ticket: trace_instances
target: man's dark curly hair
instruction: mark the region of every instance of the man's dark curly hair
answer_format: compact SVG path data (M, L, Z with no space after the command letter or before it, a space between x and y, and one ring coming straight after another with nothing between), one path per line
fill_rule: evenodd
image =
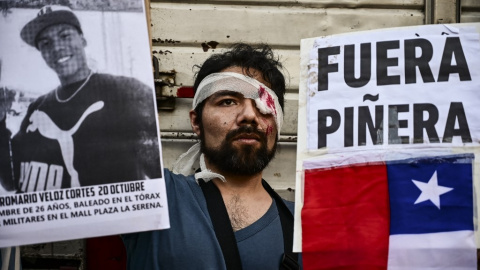
M270 84L270 88L276 93L280 105L283 111L284 105L284 97L286 86L285 79L281 71L280 71L283 67L278 58L269 46L265 44L254 46L242 43L238 43L231 46L230 50L223 53L215 54L209 57L200 68L195 77L194 88L195 93L201 81L207 76L213 73L219 72L227 68L235 66L242 67L247 73L247 75L251 76L249 70L254 69L260 71L264 80ZM197 115L197 120L201 125L202 113L205 101L198 105L195 111Z

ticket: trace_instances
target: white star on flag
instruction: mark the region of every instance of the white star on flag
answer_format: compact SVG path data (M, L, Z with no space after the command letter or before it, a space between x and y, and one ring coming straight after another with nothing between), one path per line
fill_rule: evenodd
M420 203L429 200L440 210L440 195L444 194L454 189L452 188L446 187L438 185L437 172L435 171L429 181L426 183L415 180L412 179L412 182L421 190L421 194L417 199L414 204Z

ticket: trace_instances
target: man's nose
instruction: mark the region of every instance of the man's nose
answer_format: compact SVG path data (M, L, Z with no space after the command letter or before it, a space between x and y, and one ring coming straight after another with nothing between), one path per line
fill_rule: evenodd
M258 117L260 113L257 107L256 106L255 101L251 99L245 99L240 113L238 117L238 119L240 124L249 124L258 125L259 121Z
M65 42L57 38L54 38L52 41L52 48L55 52L56 51L60 50L64 48Z

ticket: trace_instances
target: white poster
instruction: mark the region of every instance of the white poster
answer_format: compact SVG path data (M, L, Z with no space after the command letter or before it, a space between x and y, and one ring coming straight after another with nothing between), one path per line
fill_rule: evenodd
M475 195L480 193L480 186L476 184L480 178L479 146L480 134L480 96L478 92L480 88L480 24L423 25L348 33L301 40L301 65L300 74L296 188L294 250L298 252L302 251L302 209L305 203L305 172L311 164L327 163L331 166L330 160L360 161L365 157L383 156L382 161L411 156L430 156L464 153L472 153L477 157L474 161L473 179ZM474 202L474 224L478 227L478 202ZM476 233L477 243L480 236Z
M38 243L167 228L169 224L156 105L146 19L143 0L117 1L108 5L102 2L80 1L67 5L50 5L61 1L9 2L3 7L0 19L0 247Z
M308 67L307 94L308 149L312 150L325 148L331 152L355 150L432 147L475 146L479 144L480 134L480 96L477 91L480 87L480 46L479 35L474 27L467 27L439 25L430 25L385 31L356 33L316 38L310 53Z

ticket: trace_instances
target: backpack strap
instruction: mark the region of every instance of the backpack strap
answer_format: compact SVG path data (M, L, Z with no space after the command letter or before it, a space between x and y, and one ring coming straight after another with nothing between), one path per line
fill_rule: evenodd
M198 181L206 199L207 206L217 239L221 247L227 270L241 270L242 268L241 261L236 240L227 211L220 192L212 181L205 182L203 179L199 179Z
M286 205L281 197L270 187L266 181L262 179L262 184L265 189L276 202L278 210L281 223L282 230L284 242L284 254L280 268L282 270L299 269L298 258L298 254L293 252L293 239L294 219L292 214Z

